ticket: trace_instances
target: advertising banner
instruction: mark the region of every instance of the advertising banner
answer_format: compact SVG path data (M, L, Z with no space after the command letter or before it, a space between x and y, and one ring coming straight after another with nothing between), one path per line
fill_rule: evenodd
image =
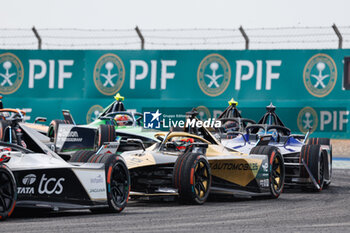
M316 134L329 137L350 138L348 121L350 104L349 102L350 92L343 88L343 58L350 56L350 50L266 50L242 51L222 50L218 51L204 50L144 50L140 51L114 50L0 50L0 90L5 107L21 108L28 112L27 118L30 123L38 116L46 116L49 120L61 118L61 109L69 109L78 123L84 124L97 116L99 111L113 101L113 96L119 93L126 98L125 103L126 107L138 111L166 108L190 108L201 106L214 116L227 106L227 101L233 98L238 101L243 113L246 107L246 116L258 121L265 106L271 102L276 106L287 126L297 133L302 131L303 123L314 128ZM263 109L257 112L249 109Z

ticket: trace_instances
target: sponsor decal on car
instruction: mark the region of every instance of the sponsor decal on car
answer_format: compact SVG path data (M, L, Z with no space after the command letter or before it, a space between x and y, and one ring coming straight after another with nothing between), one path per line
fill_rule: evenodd
M63 187L62 182L66 181L65 180L65 178L58 178L58 179L53 177L51 178L46 178L46 174L43 174L43 175L40 181L38 190L39 194L49 194L49 195L54 193L57 194L61 194L63 191Z
M263 187L269 187L269 179L264 179L260 180L260 186Z
M104 177L103 179L102 175L99 174L99 175L95 177L90 179L91 184L95 184L104 183Z
M100 193L105 192L107 191L103 188L97 188L93 189L91 189L90 188L89 193Z
M83 138L79 137L79 135L78 131L67 129L63 129L65 128L61 127L62 129L57 136L57 141L62 141L60 140L67 142L82 142L83 140Z
M35 183L36 179L36 175L34 174L29 174L24 177L23 177L22 181L23 185L28 186L33 185ZM34 187L23 187L19 186L18 188L17 186L17 193L20 194L35 194Z
M34 174L30 174L26 175L22 180L22 183L25 185L32 185L36 180L36 175Z
M211 168L213 170L258 170L258 164L256 163L218 163L220 162L213 164L212 163Z

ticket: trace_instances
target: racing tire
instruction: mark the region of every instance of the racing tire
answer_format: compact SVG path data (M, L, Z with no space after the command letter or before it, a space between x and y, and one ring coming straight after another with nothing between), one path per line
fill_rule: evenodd
M283 191L284 184L285 180L285 171L284 160L282 155L277 147L271 146L265 145L267 146L257 146L253 148L250 152L250 154L260 154L267 155L268 157L268 162L269 178L270 198L278 198Z
M11 215L14 209L16 204L17 194L16 189L17 191L16 182L14 176L10 169L5 165L0 165L0 221L5 219Z
M173 173L173 180L174 186L178 189L179 199L180 203L189 204L203 204L207 199L209 195L211 184L211 173L210 166L207 159L204 155L197 153L186 152L179 157L175 163Z
M328 138L311 138L309 139L307 144L309 145L313 145L317 144L322 145L329 145L330 147L330 139Z
M65 124L67 123L63 120L55 119L50 122L48 130L47 135L50 139L51 142L56 142L57 136L58 128L60 124Z
M71 162L79 162L84 163L88 162L89 158L95 154L95 152L93 151L76 151L72 156L70 160L68 161Z
M106 142L108 142L115 141L116 137L115 127L111 125L99 125L98 132L98 140L97 144L99 148L100 147Z
M130 188L130 175L126 163L122 157L115 154L107 154L95 155L91 156L88 162L93 163L105 163L106 181L106 188L107 196L108 208L95 208L89 209L95 213L106 212L117 213L121 212L126 206L129 198Z
M321 145L317 144L311 144L307 145L304 145L301 150L300 155L300 163L302 158L303 159L311 172L312 176L314 177L320 188L321 189L318 189L314 188L315 191L320 191L323 189L324 183L325 160L325 157L323 151L322 153ZM306 170L302 168L302 174L304 177L308 174Z
M332 146L329 138L310 138L308 141L308 145L317 144L322 145L326 145L330 147L330 165L329 170L330 170L329 174L330 174L329 180L324 182L323 187L323 189L327 189L331 182L332 170ZM327 160L324 160L326 166L328 165Z

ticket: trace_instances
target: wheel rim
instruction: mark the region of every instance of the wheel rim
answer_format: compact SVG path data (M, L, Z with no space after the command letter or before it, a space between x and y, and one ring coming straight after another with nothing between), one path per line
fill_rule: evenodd
M112 174L111 191L113 200L116 204L120 204L127 200L129 189L129 183L128 174L126 168L119 163L114 166Z
M272 181L274 189L277 192L279 192L282 185L282 166L280 159L279 159L277 155L273 161L272 166Z
M2 213L10 211L12 207L15 200L14 185L11 178L9 174L0 171L0 213Z
M201 198L205 197L206 194L208 190L209 182L209 173L207 165L202 161L200 161L200 162L196 164L194 171L194 189L197 196L197 197Z

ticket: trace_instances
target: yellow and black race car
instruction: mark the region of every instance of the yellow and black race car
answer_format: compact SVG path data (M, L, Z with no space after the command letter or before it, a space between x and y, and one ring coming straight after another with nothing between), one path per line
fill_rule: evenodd
M262 137L250 154L239 153L226 148L204 127L198 126L197 111L187 113L186 125L178 130L173 130L168 133L158 133L156 137L161 141L146 149L122 152L122 156L125 160L129 169L131 178L131 195L150 196L173 195L178 196L180 202L185 203L201 204L205 202L209 194L227 194L253 196L264 196L276 198L281 194L284 184L285 171L283 158L277 148L266 144L270 139ZM127 146L131 143L142 145L142 141L129 139Z

